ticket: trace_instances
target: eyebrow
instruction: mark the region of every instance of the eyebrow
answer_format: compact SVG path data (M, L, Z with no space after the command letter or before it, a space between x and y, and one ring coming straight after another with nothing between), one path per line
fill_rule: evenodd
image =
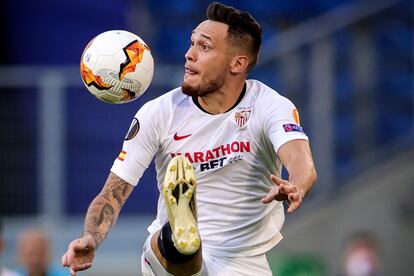
M212 38L211 37L204 34L200 34L200 36L208 40L212 41ZM192 32L192 35L196 34L195 33L194 29Z

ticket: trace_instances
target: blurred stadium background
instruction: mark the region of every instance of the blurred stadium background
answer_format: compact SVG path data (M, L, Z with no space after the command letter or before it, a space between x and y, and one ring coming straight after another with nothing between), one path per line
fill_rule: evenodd
M414 246L414 90L413 82L414 3L406 0L319 0L261 1L234 0L222 2L251 12L263 24L264 42L259 65L250 76L266 83L295 102L301 114L302 125L310 137L319 177L316 187L301 210L288 218L283 230L285 238L268 256L273 270L280 275L338 275L341 268L344 241L353 231L368 230L379 238L384 275L411 275L412 250ZM191 31L203 19L208 0L78 1L18 1L2 1L0 10L3 32L0 55L0 132L0 212L3 222L7 249L0 257L0 264L17 267L14 247L17 233L32 225L40 225L48 231L53 242L54 265L58 266L68 243L82 232L84 214L92 198L100 191L113 161L121 149L122 142L134 114L143 103L179 85L182 78L184 57ZM153 84L142 98L130 104L117 106L102 103L91 96L83 86L79 74L78 65L82 49L93 36L110 29L125 29L140 35L152 49L156 67ZM157 193L154 170L150 167L124 208L116 226L99 250L92 270L80 275L139 275L139 258L147 227L155 214Z

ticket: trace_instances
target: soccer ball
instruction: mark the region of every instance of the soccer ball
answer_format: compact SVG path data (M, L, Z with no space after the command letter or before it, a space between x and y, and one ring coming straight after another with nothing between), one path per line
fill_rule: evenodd
M154 61L150 49L142 39L136 35L126 31L120 30L112 30L100 34L91 40L85 48L82 54L80 64L80 71L83 82L90 93L100 100L109 103L117 104L130 102L141 96L149 86L152 80L154 67Z

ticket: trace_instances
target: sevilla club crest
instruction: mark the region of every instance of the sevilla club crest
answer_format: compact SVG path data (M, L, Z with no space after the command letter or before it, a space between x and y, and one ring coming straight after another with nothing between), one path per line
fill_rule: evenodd
M235 120L238 125L240 128L244 126L246 124L250 117L252 109L245 109L240 111L239 111L235 113Z

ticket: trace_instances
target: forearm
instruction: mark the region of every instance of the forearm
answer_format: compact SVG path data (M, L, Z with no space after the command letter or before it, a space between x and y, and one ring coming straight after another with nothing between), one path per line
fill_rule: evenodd
M99 195L94 198L89 207L86 215L84 227L84 235L91 235L95 242L95 248L97 248L107 236L110 230L115 223L122 207L126 200L129 196L133 189L133 186L129 184L111 172L103 188Z
M106 237L110 229L115 223L118 215L116 211L116 207L112 205L111 201L104 197L103 195L99 194L91 203L88 209L85 220L84 227L84 235L90 234L93 238L95 242L97 248ZM105 215L106 212L109 215Z
M289 177L289 181L294 185L300 190L301 190L304 197L310 192L316 181L317 175L312 159L306 157L302 157L297 159L292 162L290 172L288 167Z
M317 176L310 148L308 142L304 140L294 140L285 144L279 151L279 155L281 159L289 174L289 182L300 190L303 199L310 191L315 183L317 178Z

